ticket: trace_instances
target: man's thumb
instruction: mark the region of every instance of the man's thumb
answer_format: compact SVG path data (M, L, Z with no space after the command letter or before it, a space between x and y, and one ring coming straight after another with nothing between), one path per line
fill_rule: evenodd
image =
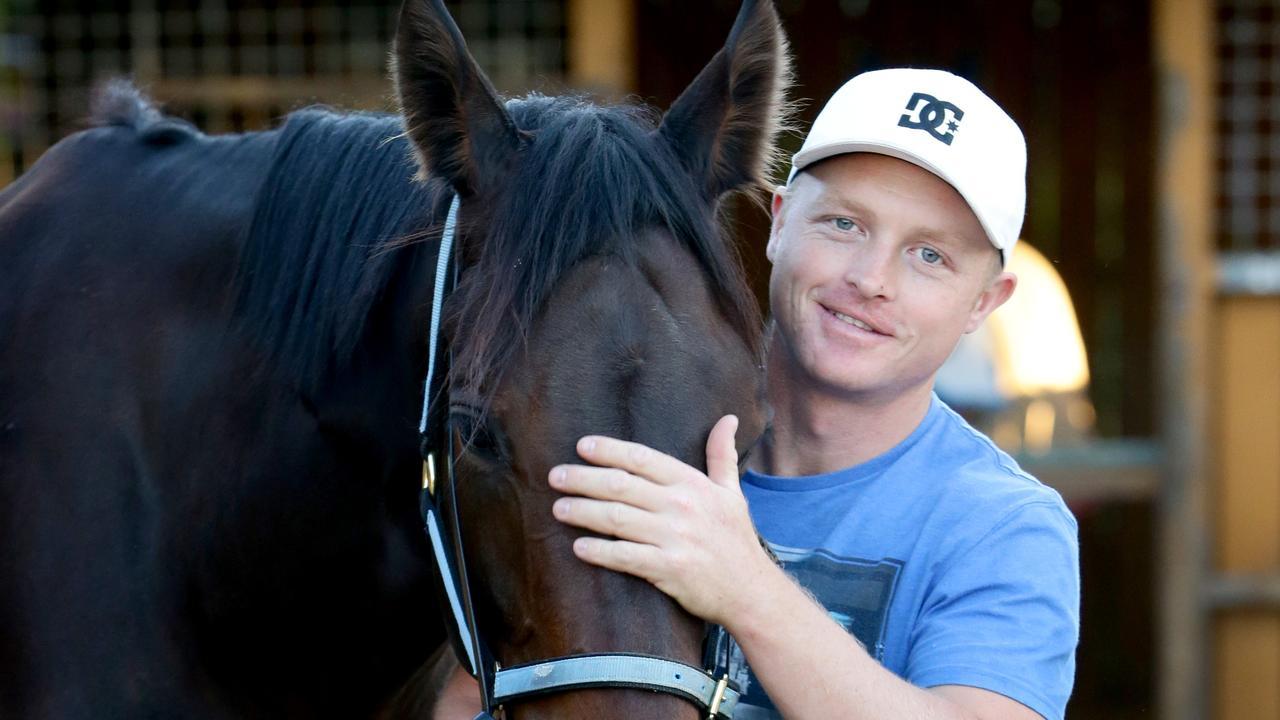
M721 418L712 429L707 442L707 461L708 477L716 484L728 487L736 486L739 478L738 457L735 441L736 431L739 425L739 419L733 415L728 415Z

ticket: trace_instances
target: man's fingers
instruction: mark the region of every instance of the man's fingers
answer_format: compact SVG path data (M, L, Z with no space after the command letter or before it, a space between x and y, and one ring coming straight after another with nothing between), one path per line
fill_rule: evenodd
M693 468L670 456L640 444L599 436L588 436L578 440L577 449L580 456L591 464L621 469L663 485L670 485L685 481L691 473L698 473Z
M647 510L658 510L660 499L658 489L652 482L619 469L574 465L560 465L551 470L548 483L555 489L563 493L601 500L621 502Z
M739 422L735 415L727 415L720 419L712 429L706 444L708 476L714 483L726 487L736 486L739 479L738 456L736 448L735 437Z
M663 532L658 515L621 503L574 497L565 497L556 500L553 506L553 514L559 521L578 527L621 539L645 543L654 543L661 539Z
M576 556L586 562L609 569L630 574L653 582L657 579L655 575L660 559L659 550L653 546L641 543L588 537L582 537L574 541L573 550Z

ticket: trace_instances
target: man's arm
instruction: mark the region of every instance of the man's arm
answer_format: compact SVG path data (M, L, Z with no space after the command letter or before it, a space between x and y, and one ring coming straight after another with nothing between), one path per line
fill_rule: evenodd
M1040 716L1025 706L1007 697L979 688L944 686L927 690L914 686L884 668L780 568L772 578L749 593L753 607L725 627L737 639L755 674L784 718L821 718L831 707L841 707L843 717L870 720L884 718L955 720L1038 720Z
M760 548L739 483L735 445L736 418L726 417L716 424L707 443L708 475L647 447L607 438L587 437L578 444L579 455L596 466L561 466L551 470L551 486L571 496L556 501L554 512L561 521L617 539L579 538L573 550L584 561L644 578L678 601L690 613L724 626L739 642L754 671L780 712L787 718L821 718L838 706L843 716L863 720L928 718L932 720L1032 720L1041 716L1010 698L979 688L948 686L926 690L905 682L879 664L780 568Z

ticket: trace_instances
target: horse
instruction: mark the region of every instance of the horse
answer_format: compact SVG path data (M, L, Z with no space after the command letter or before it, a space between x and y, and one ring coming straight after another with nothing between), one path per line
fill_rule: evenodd
M303 718L430 717L431 688L411 688L445 637L431 554L417 509L422 467L419 430L436 262L448 207L458 199L456 287L443 302L440 341L451 361L431 418L454 428L456 500L478 624L498 661L508 665L579 652L630 651L699 664L704 625L642 580L590 567L571 556L576 532L553 521L549 468L576 459L574 441L588 432L633 439L703 467L703 442L718 416L738 413L742 449L763 431L761 318L717 216L723 197L760 186L769 172L788 71L784 36L771 2L746 0L724 46L662 117L645 108L534 94L503 101L475 62L441 0L405 0L391 53L399 114L380 115L312 108L292 112L275 130L212 137L164 113L127 82L111 82L95 98L90 127L59 142L0 195L0 665L0 716L32 718ZM507 718L695 718L699 711L677 697L613 688L576 691L507 706Z

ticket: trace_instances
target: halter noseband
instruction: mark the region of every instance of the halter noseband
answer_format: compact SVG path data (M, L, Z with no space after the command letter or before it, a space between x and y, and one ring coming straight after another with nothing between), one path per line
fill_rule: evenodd
M475 720L493 720L492 712L508 703L549 694L589 688L629 688L662 692L686 699L707 713L708 720L732 720L740 695L728 680L728 651L722 666L720 645L727 641L727 633L718 633L709 653L711 671L670 659L631 653L608 653L565 656L501 669L479 634L463 550L453 468L454 460L449 418L432 428L430 417L432 393L445 391L447 372L436 373L441 309L447 292L456 282L458 271L456 263L450 272L460 199L454 195L446 217L436 267L430 326L428 368L424 389L423 411L419 429L424 463L420 509L452 620L450 632L456 654L479 683L483 710ZM446 534L437 506L437 457L444 459L443 478L448 485L450 528Z

